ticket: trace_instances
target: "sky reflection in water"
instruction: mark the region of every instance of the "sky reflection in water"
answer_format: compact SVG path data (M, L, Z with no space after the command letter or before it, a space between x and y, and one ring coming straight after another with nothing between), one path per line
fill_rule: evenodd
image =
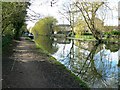
M48 52L59 61L63 64L70 70L74 73L79 77L85 81L91 88L118 88L118 82L119 76L118 78L119 72L118 63L119 59L118 58L118 54L119 46L116 44L106 43L108 44L97 44L94 42L76 41L77 40L73 41L67 40L61 38L57 38L55 39L47 37L40 36L36 38L35 37L35 41L38 46L42 49L47 51Z
M108 49L102 48L98 49L100 50L94 54L92 58L88 58L88 55L93 51L88 50L89 47L90 46L85 46L84 44L84 47L88 47L87 49L85 49L75 45L74 44L72 49L71 48L72 46L72 42L69 44L57 44L58 46L58 51L54 54L52 55L59 61L63 64L69 69L77 75L88 83L90 87L95 88L117 88L118 86L118 55L118 51L114 52L112 52ZM93 55L91 53L90 57ZM98 48L101 46L96 47ZM89 60L91 59L93 59L94 60ZM104 45L105 44L101 45L104 46ZM70 52L71 52L71 56L70 53ZM87 58L88 60L86 60ZM94 46L93 47L94 49Z

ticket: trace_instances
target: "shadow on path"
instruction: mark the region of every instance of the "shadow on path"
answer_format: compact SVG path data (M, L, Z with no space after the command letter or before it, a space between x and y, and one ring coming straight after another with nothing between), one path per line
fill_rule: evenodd
M49 56L46 55L42 53L40 53L38 49L36 49L34 42L28 40L24 40L26 39L22 37L20 41L16 41L14 40L12 44L4 51L3 50L2 59L2 70L3 68L2 79L3 77L2 86L4 88L71 88L76 87L80 88L79 82L74 79L76 78L72 76L67 70L60 67L60 66L49 62Z

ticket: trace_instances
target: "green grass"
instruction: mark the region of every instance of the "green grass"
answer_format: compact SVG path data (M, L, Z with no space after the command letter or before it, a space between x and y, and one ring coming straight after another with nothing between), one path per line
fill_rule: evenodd
M75 81L79 82L79 84L82 88L86 88L90 89L89 86L85 83L86 82L82 80L72 72L69 70L62 64L58 61L55 59L57 58L55 58L51 56L50 55L49 61L54 64L57 65L59 65L60 68L65 70L70 73L71 77L72 77L76 80Z
M91 35L78 35L80 36L76 35L75 38L72 39L83 40L89 41L92 40L97 40ZM115 42L116 41L120 41L119 37L115 35L113 35L117 37L109 37L108 39L106 34L105 37L102 39L105 41ZM70 38L71 38L71 37L70 36Z
M86 41L90 41L93 40L91 41L96 40L92 35L83 35L79 36L77 35L74 37L67 37L68 39L81 40Z
M69 70L62 64L58 61L56 60L57 59L52 56L47 52L43 50L39 47L36 45L36 48L40 50L38 51L45 57L47 57L49 62L55 65L59 66L59 68L62 68L60 69L65 70L71 74L69 75L75 79L75 81L79 82L79 85L83 88L88 88L89 89L88 85L85 83L86 82L82 80L78 77L72 72Z
M81 35L80 38L84 40L95 40L95 38L91 35Z

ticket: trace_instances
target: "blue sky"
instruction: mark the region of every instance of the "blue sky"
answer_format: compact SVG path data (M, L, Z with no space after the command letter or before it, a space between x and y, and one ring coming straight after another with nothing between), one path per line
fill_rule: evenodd
M62 14L61 16L59 12L58 14L58 10L62 9L61 8L61 5L64 3L66 3L71 0L54 0L58 2L52 7L51 8L50 0L30 0L32 1L32 5L30 6L30 10L31 9L35 12L40 14L42 17L50 15L50 16L54 16L56 19L57 17L58 23L68 23L66 19L62 17ZM118 16L118 11L116 10L112 10L112 13L110 12L109 11L107 17L105 21L105 25L118 25L118 18L117 20ZM118 4L119 0L107 0L107 1L111 3L107 4L111 7L117 7L118 9ZM28 26L29 27L33 26L35 23L34 21L34 23L30 21L27 22ZM29 13L33 13L31 12L29 11ZM104 0L102 0L104 1L106 0Z

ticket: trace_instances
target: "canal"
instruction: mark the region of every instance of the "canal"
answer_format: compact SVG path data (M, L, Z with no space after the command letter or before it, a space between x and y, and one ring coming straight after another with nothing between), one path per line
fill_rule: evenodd
M120 52L118 43L109 42L107 43L99 43L99 44L95 41L87 41L73 40L62 38L56 38L44 36L37 36L36 38L35 36L35 41L36 45L55 58L64 65L70 70L77 76L83 80L92 88L118 88L119 84L119 79L120 75L119 68L120 70L119 62L120 64L119 56Z

